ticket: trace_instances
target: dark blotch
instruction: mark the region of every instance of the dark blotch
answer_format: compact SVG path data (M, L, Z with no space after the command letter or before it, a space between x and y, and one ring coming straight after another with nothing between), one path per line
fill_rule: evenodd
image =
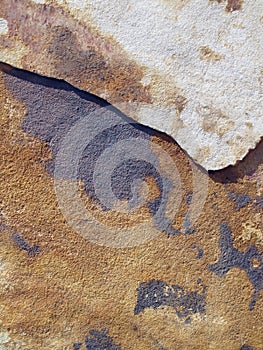
M197 254L196 258L200 259L201 258L203 257L204 253L203 249L201 248L197 245L193 245L192 248L197 249Z
M121 350L121 347L113 342L113 339L107 334L109 330L105 329L100 330L102 331L92 330L89 332L90 336L86 338L85 342L86 348L88 350Z
M137 298L137 303L134 310L134 314L136 315L143 311L144 309L149 308L156 308L162 306L170 306L174 308L178 317L182 318L186 318L186 321L189 322L189 315L197 313L205 313L206 301L206 288L204 285L201 293L195 292L187 292L184 288L177 285L169 285L161 281L157 280L152 280L148 282L141 282L137 290L138 295Z
M240 349L241 350L253 350L255 349L250 346L248 345L243 345Z
M28 245L28 244L25 240L21 235L17 233L13 233L12 236L12 238L16 244L19 248L26 251L29 255L34 256L39 253L40 253L40 247L37 245L32 246L32 247Z
M81 159L79 163L79 176L83 181L86 193L96 199L95 190L93 180L94 172L97 161L101 155L106 149L123 140L131 138L138 139L138 143L142 139L149 139L149 134L144 131L143 128L139 128L136 123L130 124L127 123L113 126L109 128L105 128L102 132L97 134L87 146L86 146ZM128 191L127 188L123 192L122 187L126 185L125 181L121 177L117 168L114 173L112 177L112 185L114 193L116 194L119 199L123 196L120 194L126 192L123 198L129 198L131 192L130 189L131 182L128 183ZM143 168L142 166L136 171L143 172ZM118 178L118 183L114 180L114 176Z
M134 180L139 179L143 179L147 177L151 177L155 179L156 183L157 183L161 193L162 193L162 180L159 174L153 165L145 161L136 159L129 159L118 166L114 171L111 177L112 181L112 189L117 198L120 200L126 199L127 200L131 200L133 196L132 190L131 186ZM161 196L157 196L159 197L148 203L149 210L150 210L152 215L155 215L160 206L161 200ZM121 182L123 185L120 193L119 185Z
M243 194L238 194L230 192L228 195L228 196L231 200L235 202L237 210L239 210L244 207L250 203L252 203L252 199L247 195Z
M242 8L242 4L244 0L227 0L227 3L225 9L227 12L231 12L241 10ZM218 1L216 2L221 3L225 1L226 0L209 0L212 1Z
M34 256L39 253L41 251L39 246L37 245L30 246L21 235L12 231L11 227L7 226L0 221L0 230L4 230L8 231L11 236L11 237L16 244L19 248L26 251L30 256Z
M159 161L150 149L150 140L154 131L136 123L105 101L93 95L77 89L65 82L54 79L47 78L2 64L1 68L7 88L11 91L15 98L24 103L27 112L22 124L23 130L30 135L48 143L52 152L53 158L44 164L50 175L54 175L54 160L61 146L61 142L68 133L80 121L85 120L93 135L91 140L87 138L87 144L79 159L79 167L77 177L70 172L70 167L61 165L60 177L64 179L81 180L87 195L92 198L101 206L102 210L112 210L113 201L104 202L97 198L94 183L94 172L99 159L104 151L121 141L132 139L138 146L138 159L134 159L134 156L127 157L131 152L128 146L124 149L113 172L109 173L112 157L107 164L103 164L101 171L111 178L111 189L116 198L128 200L130 206L138 205L143 201L139 194L132 192L132 185L138 178L143 181L148 176L153 177L160 193L157 198L151 200L146 204L154 218L157 227L168 235L179 235L179 231L173 228L171 219L166 217L166 205L170 190L174 186L169 179L161 177L158 171ZM152 159L140 160L140 140L149 140L149 155L152 155ZM107 115L107 120L101 129L98 111L105 111L105 107L112 112ZM71 32L67 31L59 34L59 38L74 44L74 36ZM71 63L66 69L70 69L74 55L70 52L64 53ZM187 227L186 231L190 233L190 222L186 221ZM59 56L59 51L55 53Z
M188 206L190 206L192 202L193 194L194 193L187 193L186 196L186 202Z
M244 0L228 0L227 3L226 7L226 11L231 12L239 10L241 10L241 5L243 1Z
M250 246L246 252L241 252L234 248L231 233L230 227L226 224L222 223L220 227L220 234L219 245L221 252L221 256L219 260L214 264L209 266L208 269L216 274L217 276L222 277L232 268L237 267L241 269L246 271L248 277L254 288L254 293L251 300L249 308L251 310L254 308L259 291L263 289L263 264L262 257L260 253L255 246ZM260 267L254 267L253 262L254 260L258 261Z

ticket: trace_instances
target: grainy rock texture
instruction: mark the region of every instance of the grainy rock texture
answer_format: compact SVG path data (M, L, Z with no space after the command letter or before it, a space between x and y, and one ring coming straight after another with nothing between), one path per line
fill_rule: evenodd
M263 227L262 223L263 201L263 146L262 142L237 165L208 174L194 165L190 159L172 139L165 135L137 124L96 96L83 92L65 82L47 78L2 64L0 78L0 154L1 160L0 259L0 349L62 350L106 349L141 350L149 349L186 350L263 350ZM29 8L40 11L37 20L24 23L41 23L41 11L51 11L49 6L31 4ZM215 4L222 11L238 3L229 1ZM133 74L139 74L137 68L131 68L128 86L132 88ZM148 90L141 87L140 98L148 98ZM63 26L60 15L64 10L53 17ZM137 87L133 92L123 90L127 95L136 96ZM11 2L15 6L25 6L23 1ZM70 60L60 68L70 70ZM27 56L38 60L37 54ZM9 15L18 16L16 10ZM52 7L53 15L58 7ZM72 36L66 30L65 37ZM29 36L35 36L33 29ZM21 34L27 36L25 29Z
M263 135L262 111L263 107L262 81L263 67L262 63L263 51L263 2L259 0L149 0L142 1L129 0L1 0L0 13L0 60L13 65L48 76L63 79L82 89L95 94L107 100L131 117L141 123L171 135L189 155L206 169L221 169L244 158L250 149L254 149Z
M0 163L0 350L245 350L263 350L263 155L262 90L263 68L263 2L259 0L36 0L0 0Z

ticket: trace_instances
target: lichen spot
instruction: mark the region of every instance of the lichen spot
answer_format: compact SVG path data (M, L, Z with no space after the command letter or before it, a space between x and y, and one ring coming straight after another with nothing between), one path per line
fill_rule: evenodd
M3 19L5 18L0 18L0 35L4 35L8 33L8 24L7 20Z
M225 56L218 53L217 53L207 46L201 46L199 49L199 56L201 60L204 60L214 62L219 61L225 58Z

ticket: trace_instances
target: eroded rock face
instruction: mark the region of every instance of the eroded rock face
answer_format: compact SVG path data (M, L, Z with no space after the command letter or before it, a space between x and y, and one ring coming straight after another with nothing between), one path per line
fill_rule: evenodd
M0 148L1 170L0 205L0 349L80 350L110 349L257 350L263 349L262 327L263 299L263 140L244 158L249 149L254 147L262 135L262 16L263 3L259 0L150 0L142 1L88 0L2 0L0 7L0 30L1 60L10 64L0 64ZM206 169L219 169L242 159L237 165L209 173L195 164L179 145ZM134 122L128 117L172 135L176 141L164 134Z
M262 350L263 278L263 141L236 166L209 174L192 164L191 160L171 138L142 125L131 123L130 119L95 96L77 89L67 83L1 65L0 82L0 157L1 161L0 212L0 348L9 349L73 350L98 349L169 349L198 350L202 349L251 350ZM65 185L64 202L58 197L59 184ZM70 191L73 182L77 185L78 203ZM58 166L59 160L68 154L73 155L69 162L62 162L63 167ZM71 162L79 165L77 174L71 171ZM78 202L83 202L87 215L79 210ZM62 210L65 203L74 219ZM120 231L125 234L116 243ZM85 142L79 153L75 143L81 146Z
M242 159L260 140L263 134L262 112L263 108L262 75L263 40L262 35L263 24L262 15L263 5L262 1L244 0L215 0L186 0L178 2L165 0L129 1L106 0L102 1L82 0L75 1L49 0L38 1L20 0L2 0L0 12L0 30L1 60L10 64L48 76L66 80L81 89L94 93L110 102L135 120L171 135L189 155L206 169L221 169Z

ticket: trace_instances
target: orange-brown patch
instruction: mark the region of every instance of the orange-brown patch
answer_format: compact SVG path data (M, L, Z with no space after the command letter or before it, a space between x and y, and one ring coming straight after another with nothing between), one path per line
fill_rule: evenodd
M67 223L58 206L52 178L38 160L48 157L46 145L25 134L21 128L21 122L26 112L25 107L12 96L0 78L1 87L0 94L0 116L2 135L0 146L1 168L1 185L0 189L1 207L1 221L15 232L19 232L31 244L38 244L42 252L33 258L16 246L7 230L2 230L0 239L1 261L5 269L7 286L0 290L1 318L1 327L8 329L12 343L22 341L24 348L55 349L72 348L74 342L83 342L91 329L108 328L110 336L124 349L151 349L156 347L156 339L167 349L197 350L211 348L239 349L244 341L257 349L262 349L262 330L263 294L259 295L254 311L250 311L248 307L253 292L253 288L245 272L237 268L230 270L222 279L208 270L208 266L217 261L220 255L219 242L219 225L224 221L230 225L234 242L244 251L251 243L240 243L239 238L243 223L253 219L257 209L253 206L248 206L237 212L234 204L228 197L228 192L245 193L254 199L257 193L257 182L248 178L243 174L256 172L262 162L262 148L250 155L249 165L239 165L236 173L229 168L221 177L211 176L209 180L209 194L203 211L195 225L196 234L168 237L164 234L145 244L131 249L115 249L97 246L77 234ZM168 307L147 310L139 315L134 315L138 282L154 279L182 286L189 290L196 290L199 277L207 287L206 316L198 315L188 324L176 316L174 310ZM192 176L188 158L174 141L160 133L156 133L152 140L165 150L175 162L183 184L183 198L192 191ZM179 229L187 206L184 199L176 220ZM194 243L204 250L203 258L197 259Z
M212 1L217 1L219 3L223 3L221 2L227 1L226 7L225 8L227 12L231 12L239 10L243 9L242 8L242 3L245 1L243 0L209 0Z
M199 49L200 55L200 59L214 62L219 61L225 58L224 57L224 56L217 53L207 46L201 46Z
M107 226L114 227L123 228L128 227L142 223L150 220L152 216L151 216L149 208L145 205L142 206L133 210L128 210L128 205L127 201L116 202L116 206L111 210L106 211L102 209L100 204L96 201L86 195L83 186L80 187L83 202L84 202L87 209L98 221ZM127 210L127 214L120 211L120 209Z
M19 42L28 48L28 53L23 56L21 68L27 69L41 74L63 79L84 90L91 92L108 99L113 103L130 102L140 102L149 103L151 99L148 87L144 87L141 83L144 73L144 68L136 64L113 38L104 36L91 26L85 25L78 21L66 10L56 5L45 5L37 4L24 0L19 1L11 0L4 0L0 10L0 16L7 19L9 24L9 34L0 38L0 43L3 49L12 49L14 42Z

